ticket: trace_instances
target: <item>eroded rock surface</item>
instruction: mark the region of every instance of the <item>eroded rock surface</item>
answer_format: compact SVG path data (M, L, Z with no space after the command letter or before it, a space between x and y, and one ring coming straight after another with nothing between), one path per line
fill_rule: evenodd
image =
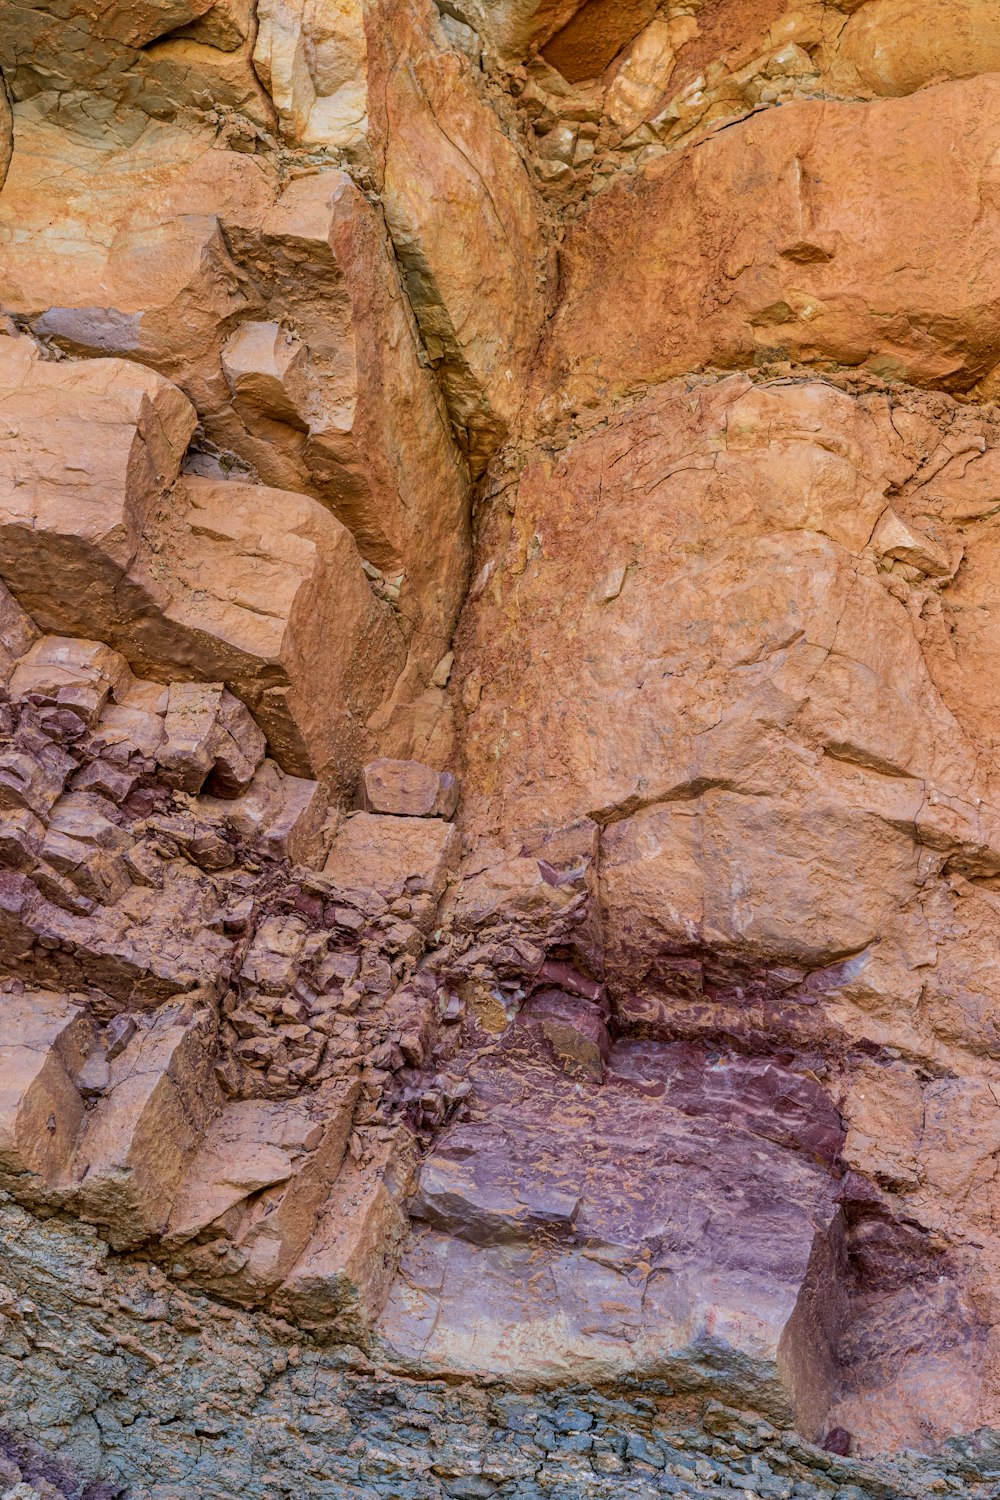
M0 0L0 1235L0 1479L5 1500L338 1495L397 1500L750 1494L848 1499L992 1493L1000 1467L1000 1238L997 1233L1000 790L997 774L1000 285L997 280L1000 24L992 0L690 0L447 0L152 0L62 7Z

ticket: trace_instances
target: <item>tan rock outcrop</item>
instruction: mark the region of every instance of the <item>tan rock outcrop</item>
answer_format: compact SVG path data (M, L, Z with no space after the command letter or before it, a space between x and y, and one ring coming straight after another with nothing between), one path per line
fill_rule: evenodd
M47 362L28 340L6 340L6 409L11 421L6 440L3 579L19 600L49 629L105 638L121 649L139 675L228 683L256 716L279 762L291 772L348 782L366 747L364 722L386 697L403 665L403 638L390 607L373 596L351 536L318 501L265 488L189 477L173 483L196 417L180 391L142 367L122 361ZM324 692L307 679L320 666ZM249 782L261 754L243 776Z
M254 53L254 65L275 106L285 136L302 145L364 153L367 106L365 30L360 0L343 0L329 7L312 0L264 0L258 7L259 26Z
M867 104L804 102L755 116L677 156L667 156L605 192L567 237L561 295L543 360L546 415L556 416L691 369L749 367L783 361L864 368L922 385L965 393L990 374L1000 355L996 285L987 248L993 237L997 84L987 77L922 91L905 99ZM595 345L592 332L597 325L608 331Z
M6 1179L37 1176L43 1197L63 1167L84 1115L84 1104L73 1081L90 1048L90 1029L81 1008L71 997L24 989L19 993L4 993L4 1044L0 1078L0 1169ZM31 1185L19 1181L18 1188L32 1198Z
M853 12L836 41L836 60L831 67L832 78L841 87L869 91L881 97L904 95L948 78L963 78L996 72L1000 66L1000 40L990 6L982 0L949 0L931 16L916 0L874 0Z
M459 795L458 783L452 773L435 771L417 761L402 761L382 758L363 767L359 788L359 802L365 812L410 816L451 818L456 811Z
M230 329L260 306L255 290L233 258L229 238L258 220L273 196L274 171L255 156L224 150L206 133L190 133L167 123L153 124L126 148L112 139L98 142L72 137L28 111L18 117L17 145L0 208L0 274L3 309L32 321L37 332L75 354L121 356L147 365L179 384L201 410L226 391L220 365L221 347ZM37 182L58 172L65 219L55 218L37 191Z
M246 702L266 736L274 757L292 774L349 781L365 746L364 721L380 702L404 661L401 634L389 607L372 596L352 536L316 500L267 488L193 478L181 479L159 526L150 530L120 593L127 606L118 629L127 655L146 675L175 675L225 683Z
M520 155L480 98L442 30L431 0L385 0L367 9L371 138L385 215L430 360L443 389L459 440L476 471L511 428L523 400L523 384L540 332L542 318L540 221Z
M236 412L246 407L253 382L269 381L270 398L259 390L258 411L271 423L282 422L285 453L294 453L302 487L321 497L353 534L363 555L399 587L398 601L425 685L450 637L463 588L468 555L466 474L448 433L441 399L420 359L416 331L381 218L343 172L323 172L294 181L262 222L262 239L271 308L293 318L309 340L306 348L286 346L282 358L295 360L281 377L251 370L236 371L237 347L226 345ZM244 447L222 415L208 429L243 451L262 470L267 469L259 438ZM256 362L243 342L244 361Z
M167 381L137 364L102 359L78 363L44 361L30 339L0 338L0 389L6 421L0 442L0 526L3 532L3 580L44 629L97 636L114 613L114 591L137 551L144 528L174 480L197 419L189 401ZM57 596L53 592L54 570L60 572Z

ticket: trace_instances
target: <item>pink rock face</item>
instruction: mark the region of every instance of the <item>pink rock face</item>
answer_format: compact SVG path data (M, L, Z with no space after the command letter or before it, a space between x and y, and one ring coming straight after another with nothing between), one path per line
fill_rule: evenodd
M472 1457L443 1422L380 1465L376 1487L477 1495L524 1485L596 1496L656 1487L659 1432L714 1399L747 1409L747 1484L791 1494L803 1448L789 1435L770 1481L753 1445L763 1416L815 1441L830 1493L923 1494L911 1463L871 1473L854 1462L883 1450L936 1449L934 1486L973 1485L1000 1426L998 671L1000 667L1000 35L995 0L705 0L681 6L622 0L69 0L56 12L0 0L0 1194L63 1231L74 1217L177 1307L185 1288L243 1318L245 1348L299 1342L261 1399L312 1401L305 1472L326 1474L323 1441L357 1455L325 1381L415 1393L501 1406L513 1390L638 1396L650 1437L602 1445L585 1431L538 1463L519 1447ZM125 1423L107 1420L91 1364L85 1401L68 1377L64 1409L84 1412L88 1460L158 1496L188 1469L221 1497L240 1463L216 1483L201 1422L173 1424L165 1480ZM53 1348L20 1343L18 1288L2 1347L29 1373ZM212 1386L253 1384L210 1345ZM42 1322L68 1328L78 1281ZM149 1344L167 1340L155 1294ZM28 1410L51 1438L51 1402Z
M475 1074L476 1121L446 1131L421 1169L414 1210L430 1226L409 1250L382 1325L386 1337L409 1358L434 1358L452 1370L500 1370L511 1340L517 1343L523 1379L555 1384L576 1366L597 1382L629 1368L650 1378L686 1366L695 1380L710 1381L713 1366L721 1377L735 1347L745 1352L749 1367L733 1377L732 1396L746 1379L773 1413L789 1400L805 1431L822 1424L844 1296L837 1282L843 1248L841 1217L828 1167L777 1148L761 1135L757 1109L742 1105L739 1070L716 1081L704 1058L692 1053L675 1097L670 1049L621 1045L610 1055L608 1083L581 1102L572 1087L525 1063ZM797 1101L801 1121L825 1112L828 1162L840 1138L835 1114L819 1089ZM548 1290L527 1301L518 1290L529 1266ZM775 1077L793 1096L802 1082Z

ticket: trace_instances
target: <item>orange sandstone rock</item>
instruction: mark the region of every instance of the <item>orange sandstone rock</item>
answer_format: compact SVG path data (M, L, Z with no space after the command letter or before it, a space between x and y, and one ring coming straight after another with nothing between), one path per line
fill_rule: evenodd
M997 287L990 248L995 230L996 82L987 77L937 86L904 99L862 105L812 101L764 112L618 183L601 196L569 234L564 250L560 299L542 359L542 414L551 418L689 370L738 368L789 360L833 368L858 366L919 385L966 393L991 372L1000 357Z

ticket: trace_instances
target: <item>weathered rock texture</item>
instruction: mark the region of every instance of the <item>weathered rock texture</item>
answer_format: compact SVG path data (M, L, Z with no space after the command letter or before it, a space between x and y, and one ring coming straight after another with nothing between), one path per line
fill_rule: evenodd
M0 1492L6 1500L311 1496L396 1500L750 1494L848 1499L994 1493L1000 1470L1000 777L1000 530L1000 20L994 0L341 0L0 1Z

